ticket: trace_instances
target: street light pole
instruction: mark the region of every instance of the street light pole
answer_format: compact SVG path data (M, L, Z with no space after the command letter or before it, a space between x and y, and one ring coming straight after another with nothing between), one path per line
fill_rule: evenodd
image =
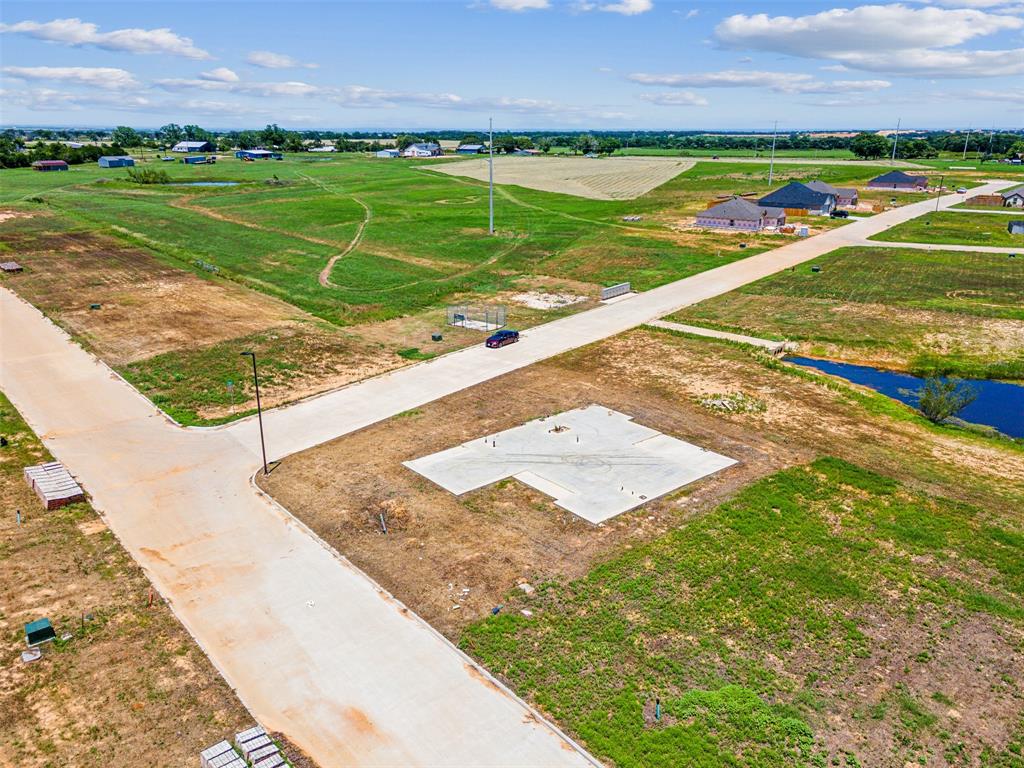
M264 475L269 475L268 471L264 435L259 387L255 352L240 352L240 356L246 356L251 358L252 362L253 373L257 405L258 420L259 424L262 456L263 460L263 471Z
M489 118L489 160L488 164L489 168L489 234L494 235L494 191L493 168L493 118Z
M777 128L778 122L775 121L773 132L773 137L771 149L770 166L768 182L769 188L772 184L773 178L775 152L777 133Z
M943 181L944 181L944 175L941 175L939 185L937 191L936 204L935 213L938 213L939 209L939 201L941 197Z
M893 144L891 160L895 162L896 156L900 130L901 118L898 118L894 139L894 144Z

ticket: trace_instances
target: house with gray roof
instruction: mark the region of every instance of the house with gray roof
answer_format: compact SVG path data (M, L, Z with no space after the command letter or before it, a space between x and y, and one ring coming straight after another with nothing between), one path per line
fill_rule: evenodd
M856 206L858 202L858 191L854 188L837 188L823 181L817 180L806 182L805 186L815 191L835 195L837 202L837 206Z
M1001 193L1002 203L1003 207L1024 208L1024 185L1005 191Z
M734 197L729 200L713 206L696 215L696 225L701 227L726 229L742 231L759 231L767 227L776 227L784 225L786 220L785 210L778 208L766 207L739 197Z
M770 193L758 201L760 205L768 207L781 208L794 215L801 215L805 212L814 215L828 215L837 207L838 201L836 193L824 192L813 189L802 183L794 181L781 188Z
M926 176L914 176L898 170L894 170L868 181L867 187L873 189L886 189L900 191L920 191L926 188L928 180Z

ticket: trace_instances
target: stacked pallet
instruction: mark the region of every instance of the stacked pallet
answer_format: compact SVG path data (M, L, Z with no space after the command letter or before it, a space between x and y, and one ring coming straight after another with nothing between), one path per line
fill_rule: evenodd
M43 464L24 468L24 474L26 481L41 499L46 510L53 510L73 503L85 501L85 493L63 465L58 462L49 462Z
M236 734L234 742L236 747L253 768L280 768L287 765L286 761L277 746L262 727L257 726Z
M225 740L208 748L200 753L201 768L246 768L246 762L238 754L229 742Z

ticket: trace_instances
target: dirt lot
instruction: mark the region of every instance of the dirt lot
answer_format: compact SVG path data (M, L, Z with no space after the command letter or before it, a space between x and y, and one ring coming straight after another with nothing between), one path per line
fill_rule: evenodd
M261 485L320 535L452 639L502 603L513 612L530 603L517 586L565 582L585 575L593 566L701 515L757 478L828 453L900 478L911 488L975 504L1019 526L1016 510L1024 496L1024 462L977 438L933 432L916 420L896 418L861 406L845 387L823 386L822 378L781 373L746 349L639 330L466 391L285 460ZM510 479L456 498L403 467L400 463L538 417L594 402L634 415L637 422L740 460L736 466L601 525L591 526L558 509L547 497ZM834 755L849 748L881 758L895 742L892 718L865 718L863 712L888 691L957 690L957 710L944 719L950 728L988 718L985 743L1006 743L1024 704L993 718L988 693L1009 660L1019 657L1018 634L977 613L932 643L931 655L942 663L904 671L900 658L919 646L937 615L906 624L900 614L881 611L858 618L881 643L879 654L845 667L835 685L827 685L831 716L814 727ZM721 413L700 405L701 397L740 392L762 406L743 413ZM797 649L769 662L795 679L806 665ZM389 534L380 533L379 514L384 513Z
M7 277L2 283L52 317L74 335L87 343L111 365L116 366L181 348L208 345L271 327L298 316L298 311L284 303L226 282L205 280L189 272L164 265L145 252L92 233L61 231L51 217L35 216L30 227L0 229L0 244L26 268L24 273ZM91 304L101 304L100 309L90 309Z
M701 359L701 342L665 341L664 335L641 331L506 376L285 460L263 484L280 502L445 633L456 638L459 628L495 607L519 583L580 576L607 553L654 536L698 510L707 508L759 476L825 453L926 476L935 470L904 466L903 447L922 463L932 464L931 454L949 449L950 438L933 438L921 444L923 430L910 424L866 421L835 405L841 396L816 384L767 371L746 359L746 352L728 352L740 358L723 366ZM405 461L540 417L594 402L633 415L639 423L739 460L739 465L595 528L558 509L548 498L511 480L456 498L400 465ZM708 394L746 392L768 404L765 412L722 416L695 403ZM995 483L1006 474L993 475L999 458L985 449L959 449L962 458ZM378 516L384 511L390 535L381 536ZM948 456L942 470L956 477ZM337 505L324 505L324 498L341 500ZM1024 484L1024 465L1015 478Z
M662 157L616 157L602 158L534 157L503 156L494 158L494 179L496 184L505 184L599 200L622 200L635 199L692 167L696 161L686 159ZM433 165L430 169L451 175L467 177L483 181L488 180L488 161L483 158L454 163Z
M13 768L198 765L198 751L252 723L252 718L158 595L149 607L150 582L87 503L46 513L21 477L22 466L48 459L45 449L0 394L0 432L10 443L0 449L0 590L3 663L0 667L0 767ZM47 646L41 659L26 665L19 660L24 646L23 623L45 616L50 618L59 637L69 634L68 639ZM23 511L22 526L15 525L15 509Z

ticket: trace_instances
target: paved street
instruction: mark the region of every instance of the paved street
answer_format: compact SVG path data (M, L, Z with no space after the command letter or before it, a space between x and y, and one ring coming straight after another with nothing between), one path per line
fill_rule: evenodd
M330 551L286 512L258 494L248 481L259 465L259 442L254 419L219 428L180 429L34 309L6 290L0 288L0 386L56 456L78 477L111 527L255 716L268 728L283 731L323 766L585 766L592 760L340 556ZM599 340L862 239L925 212L935 205L933 198L873 217L525 332L521 343L497 351L474 347L267 413L268 451L279 458L545 358ZM992 182L973 191L981 193L1005 187L1009 182Z

